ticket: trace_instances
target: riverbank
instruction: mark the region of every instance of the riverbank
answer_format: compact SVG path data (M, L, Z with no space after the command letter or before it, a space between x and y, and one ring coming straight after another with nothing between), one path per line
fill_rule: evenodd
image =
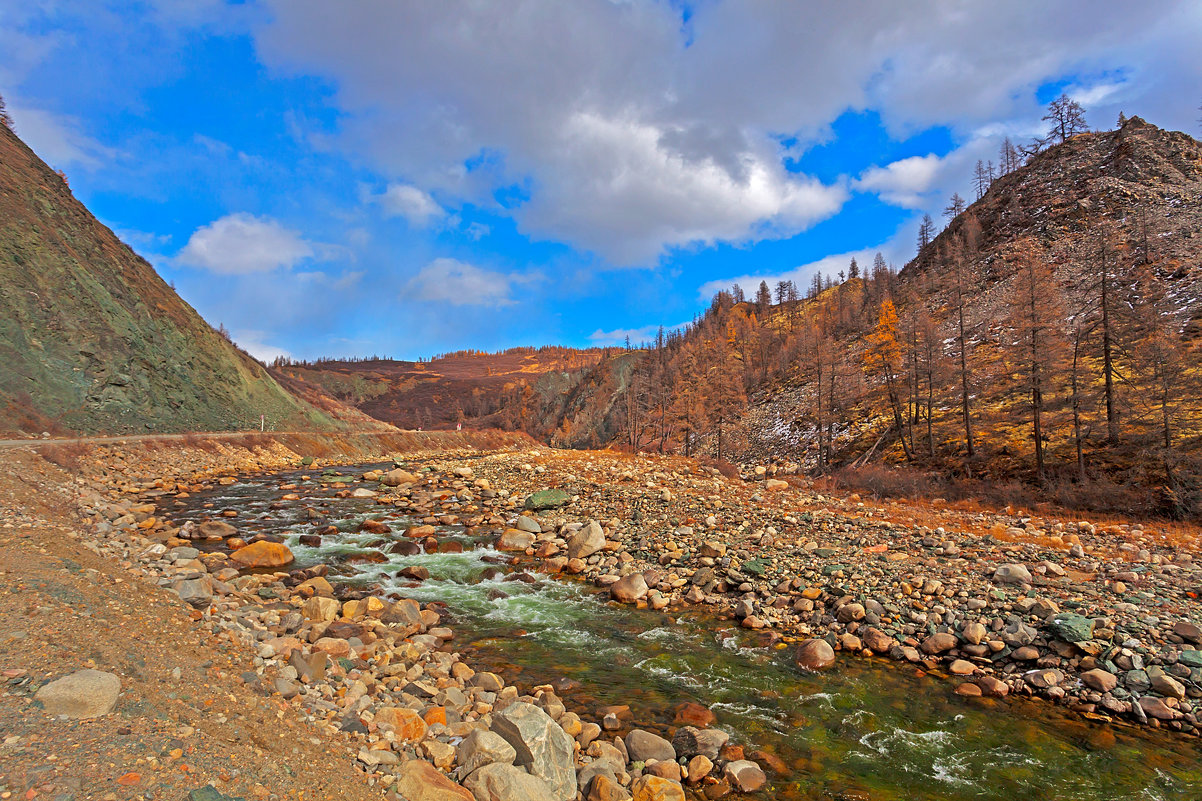
M668 609L696 605L783 644L821 635L846 656L872 649L873 629L893 641L880 652L907 660L989 694L1036 695L1093 716L1133 714L1112 708L1118 685L1093 700L1076 680L1093 660L1114 664L1117 679L1139 670L1165 688L1187 640L1172 627L1197 618L1193 603L1155 606L1157 621L1135 602L1143 591L1162 601L1194 580L1193 564L1152 541L1154 534L1064 532L1052 543L1054 527L1000 532L996 540L881 521L905 514L899 507L877 510L854 499L827 499L792 487L726 479L679 459L636 459L604 453L566 453L540 449L513 454L425 453L413 482L336 481L340 493L368 492L370 503L427 520L433 531L389 532L389 539L423 543L450 517L478 532L500 531L499 543L517 558L588 580L627 602ZM495 729L507 707L541 727L540 740L559 745L559 757L545 759L541 778L568 798L562 733L569 739L572 773L596 763L582 788L598 798L683 792L687 786L714 798L742 780L750 790L764 771L737 752L690 741L666 742L636 735L651 751L633 760L627 742L635 726L619 709L590 721L564 709L553 686L517 688L474 668L447 648L456 635L437 618L438 604L367 604L314 575L288 575L287 566L245 574L227 556L240 550L238 517L213 516L232 524L235 540L178 530L169 519L171 507L202 487L233 483L230 472L297 466L297 453L242 458L161 451L161 460L98 449L79 456L81 471L92 477L72 490L94 524L87 541L108 541L112 557L192 602L191 626L230 649L231 668L244 659L230 696L268 700L281 719L293 720L319 742L336 742L367 793L439 781L416 763L437 763L467 780L473 756L452 743L478 729ZM1083 616L1123 602L1136 610L1115 609L1071 655L1057 645L1047 618L1070 608ZM1180 716L1151 723L1192 732L1195 676L1178 678L1184 696L1142 693ZM504 769L506 749L491 743L504 756L475 782L538 798L519 773ZM1107 632L1106 622L1143 666L1120 672L1115 653L1088 654ZM1028 585L997 582L995 565L1021 563L1031 576ZM518 515L530 494L555 487L565 492L531 515ZM1110 601L1108 581L1133 585L1127 601ZM236 777L217 784L231 794L254 791ZM924 643L948 633L957 643L942 651ZM1096 564L1088 581L1074 575L1084 560ZM698 728L702 741L723 737L717 730ZM319 679L312 672L322 654L327 672ZM28 688L55 674L25 676ZM1018 659L1023 646L1037 651L1033 660ZM39 473L32 460L12 472ZM972 644L973 622L987 630ZM1147 641L1134 644L1133 620ZM276 794L303 791L284 782ZM306 490L282 486L280 498ZM1130 550L1143 537L1148 554ZM70 484L61 474L45 486ZM330 462L309 465L316 475Z

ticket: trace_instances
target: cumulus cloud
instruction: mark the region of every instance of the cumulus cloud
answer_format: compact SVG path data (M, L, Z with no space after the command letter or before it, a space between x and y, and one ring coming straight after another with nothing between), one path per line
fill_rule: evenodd
M863 276L870 270L876 253L880 252L888 263L900 268L911 254L913 238L911 228L907 227L881 246L830 255L785 271L770 274L744 275L707 281L698 288L698 300L708 301L719 291L728 290L735 284L739 285L749 298L753 296L761 281L766 281L773 290L777 282L784 280L792 281L804 296L815 274L834 277L841 271L846 272L852 258L856 259Z
M1148 115L1160 110L1183 126L1193 123L1181 93L1202 80L1202 62L1193 55L1202 24L1197 4L1168 0L1145 4L1069 2L1050 6L1031 0L950 7L940 0L866 0L855 15L827 13L795 3L716 2L693 5L686 20L675 3L541 0L471 6L367 0L347 6L332 18L321 0L267 0L274 14L255 31L261 57L274 68L331 79L343 117L334 145L366 158L377 168L444 202L489 204L499 193L518 198L499 204L527 235L567 242L615 262L646 264L674 246L790 235L839 210L843 190L783 170L784 140L796 154L828 134L831 121L844 111L874 108L894 133L943 124L962 134L993 121L1038 118L1037 87L1066 75L1102 75L1118 68L1141 91ZM896 190L894 200L913 204L914 191Z
M653 324L635 328L622 328L606 331L599 328L587 337L594 346L608 346L625 344L628 338L632 344L636 345L654 340L662 326ZM665 332L685 327L683 323L672 326L663 326Z
M516 302L510 296L514 283L520 281L518 277L488 270L451 258L438 258L428 264L416 275L407 282L404 294L412 299L455 305L498 307L512 305Z
M242 274L266 272L281 268L289 268L314 255L313 247L296 231L287 228L274 219L235 212L197 229L176 257L178 263L223 274Z
M858 190L878 194L884 202L910 209L922 208L924 201L924 194L930 190L940 166L942 160L932 153L925 156L915 156L896 161L882 167L875 166L865 170L853 185Z
M379 202L390 216L400 216L416 227L425 227L446 216L446 212L429 194L414 186L407 184L395 183L389 185L379 198Z

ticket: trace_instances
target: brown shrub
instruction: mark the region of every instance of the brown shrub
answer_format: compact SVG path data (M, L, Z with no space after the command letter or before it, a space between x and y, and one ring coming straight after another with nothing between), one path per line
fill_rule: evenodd
M703 466L715 469L723 476L730 479L735 479L739 478L739 472L737 468L728 461L714 458L704 458L699 461Z

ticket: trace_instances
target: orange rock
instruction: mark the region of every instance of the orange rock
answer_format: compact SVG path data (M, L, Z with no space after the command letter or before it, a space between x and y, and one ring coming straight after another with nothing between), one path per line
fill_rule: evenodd
M675 724L704 728L710 726L715 720L715 716L712 711L701 705L694 702L684 702L675 706Z
M383 707L375 714L375 722L380 725L386 725L391 726L398 737L409 742L418 742L424 738L428 727L427 723L416 711L403 707Z
M116 780L119 785L126 786L131 786L139 783L141 779L140 773L130 772L121 776Z
M245 567L275 567L285 565L293 561L293 555L289 548L282 544L263 540L252 544L238 550L232 554L231 559Z
M418 758L405 763L398 772L394 788L402 797L416 801L475 801L473 794L465 788L453 782L430 763Z
M429 709L421 716L427 725L440 724L447 725L446 708L441 706L437 706Z

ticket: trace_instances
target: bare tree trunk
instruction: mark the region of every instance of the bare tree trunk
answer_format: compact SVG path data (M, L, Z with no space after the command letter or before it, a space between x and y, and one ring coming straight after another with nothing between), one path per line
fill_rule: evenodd
M961 395L961 406L967 453L968 458L972 459L975 454L974 441L971 422L969 389L964 311L962 266L957 260L955 272L958 321L958 336Z
M1112 446L1117 445L1119 440L1119 422L1114 396L1114 378L1113 347L1110 314L1110 292L1106 246L1104 239L1101 248L1101 317L1103 348L1103 363L1107 425L1107 443Z

